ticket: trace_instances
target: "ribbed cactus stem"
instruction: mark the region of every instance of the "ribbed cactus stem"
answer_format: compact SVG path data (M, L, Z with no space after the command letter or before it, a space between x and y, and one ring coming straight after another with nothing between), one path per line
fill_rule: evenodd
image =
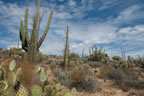
M48 32L51 22L53 14L53 11L51 11L48 21L47 25L43 34L38 43L37 47L39 48L44 40Z
M38 40L40 25L40 23L42 19L43 15L42 16L41 18L40 15L40 0L38 0L36 15L34 17L33 23L33 27L30 38L29 39L28 26L28 11L29 11L27 7L25 13L24 25L23 26L23 21L21 21L20 28L20 39L22 42L22 47L28 54L29 60L33 62L37 61L38 51L46 36L48 32L48 30L50 26L53 13L52 11L51 11L47 25L43 34L41 38L39 39L41 40Z
M68 38L69 32L69 27L67 26L66 36L66 40L65 53L64 61L65 65L65 70L69 69L68 68L69 58L69 47L68 42L69 36Z
M28 8L26 8L26 12L25 12L25 19L24 22L26 23L24 24L24 28L26 28L24 29L25 30L25 39L26 41L25 42L28 43L29 42L29 35L28 35ZM29 47L27 46L27 47ZM28 44L27 44L28 45Z

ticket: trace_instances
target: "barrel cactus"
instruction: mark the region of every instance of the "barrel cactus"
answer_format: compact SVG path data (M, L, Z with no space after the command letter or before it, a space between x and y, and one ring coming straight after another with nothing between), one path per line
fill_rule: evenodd
M31 89L32 93L32 96L42 96L43 94L42 87L38 85L33 85Z

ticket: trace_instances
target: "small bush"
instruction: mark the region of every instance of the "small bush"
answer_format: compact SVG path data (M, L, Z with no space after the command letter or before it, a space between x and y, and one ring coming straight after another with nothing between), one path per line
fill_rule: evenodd
M97 67L101 67L102 65L102 63L97 61L91 61L93 62L88 62L88 64L92 67L96 68Z
M91 72L89 68L91 67L86 64L85 64L81 66L80 66L69 71L55 70L54 75L55 73L55 75L61 83L69 87L70 88L71 88L75 87L78 91L82 91L93 92L100 91L101 87L100 89L100 84L92 78L92 76Z
M122 58L119 56L112 56L112 59L118 61L122 61Z
M106 76L110 79L113 80L114 80L114 81L117 86L125 91L129 91L127 90L132 87L133 88L144 88L144 84L140 81L137 79L137 75L134 71L134 70L129 69L129 71L127 68L127 70L119 68L118 69L114 68L112 68L112 70L108 72Z
M76 61L80 59L80 56L76 53L73 52L71 53L69 58L72 60Z

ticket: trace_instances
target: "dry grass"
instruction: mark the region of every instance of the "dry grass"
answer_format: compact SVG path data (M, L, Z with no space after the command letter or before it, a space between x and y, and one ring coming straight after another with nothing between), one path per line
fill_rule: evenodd
M26 87L29 88L36 82L32 82L34 81L33 78L35 77L36 73L35 69L35 65L27 60L21 60L23 59L19 60L21 59L17 60L17 67L21 67L22 68L22 72L19 77L20 82Z

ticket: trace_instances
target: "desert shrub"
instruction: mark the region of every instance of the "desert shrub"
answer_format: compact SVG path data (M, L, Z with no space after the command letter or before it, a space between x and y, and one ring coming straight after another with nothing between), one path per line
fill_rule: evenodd
M137 64L136 65L141 67L144 68L144 56L139 56L133 59L133 63Z
M112 56L112 59L118 61L122 61L122 58L119 56Z
M76 53L72 52L69 57L70 59L76 61L80 59L80 56Z
M128 89L132 87L133 88L144 88L144 84L140 81L138 79L137 75L134 71L134 70L129 69L128 71L128 69L126 70L121 68L117 68L116 70L116 68L112 68L112 70L107 73L106 76L110 79L114 81L117 87L123 89L124 91L128 91Z
M51 69L55 69L57 65L57 61L53 60L50 62L50 65Z
M101 67L102 65L102 63L97 61L92 61L87 63L92 67L96 68L97 67Z
M40 52L38 54L37 60L38 62L42 62L45 58L46 57L44 53Z
M74 69L67 71L57 70L56 69L54 73L58 80L64 85L69 86L67 87L71 88L75 87L78 91L82 91L93 92L100 91L101 87L100 89L100 84L92 78L93 74L92 76L91 72L89 68L91 67L86 64L83 65L75 68L72 68Z
M20 53L22 50L22 48L13 47L9 49L9 56Z
M54 72L54 74L59 82L60 82L64 85L70 87L72 83L72 82L70 78L70 71L61 70L55 69Z
M22 73L19 78L20 81L23 85L24 83L24 87L25 86L28 88L32 87L30 86L37 82L38 80L39 79L36 80L36 77L35 80L34 79L35 76L35 70L34 72L35 66L34 65L27 61L23 61L25 62L17 62L21 64L19 65L18 66L22 68ZM34 81L33 83L33 79Z

